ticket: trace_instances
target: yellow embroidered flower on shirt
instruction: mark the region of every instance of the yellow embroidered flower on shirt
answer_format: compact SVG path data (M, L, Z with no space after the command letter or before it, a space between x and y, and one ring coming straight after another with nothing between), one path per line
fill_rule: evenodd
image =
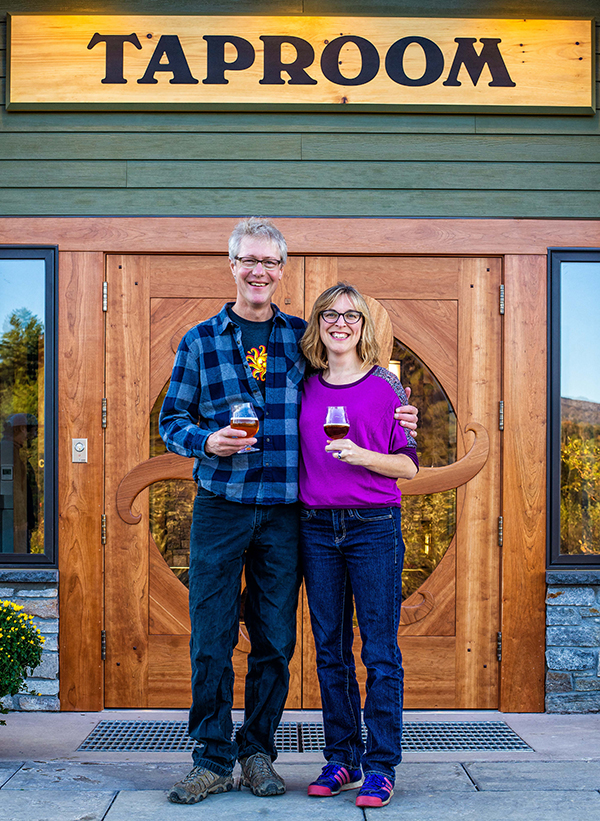
M248 351L246 355L246 359L254 377L258 380L265 381L266 376L267 356L266 346L262 345L258 348L253 348Z

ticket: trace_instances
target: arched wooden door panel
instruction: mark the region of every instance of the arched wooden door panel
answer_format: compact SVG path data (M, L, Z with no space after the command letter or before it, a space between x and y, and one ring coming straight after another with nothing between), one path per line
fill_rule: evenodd
M399 637L405 665L405 707L410 708L498 708L498 667L496 643L499 626L499 556L497 524L500 513L500 435L498 429L498 405L500 398L501 321L498 306L501 265L500 259L377 257L310 257L306 259L306 311L323 289L344 279L384 306L390 318L393 335L428 367L441 386L456 414L456 463L446 468L438 468L410 483L404 483L403 493L433 493L447 488L447 475L456 489L455 532L439 564L417 590L405 599ZM303 707L317 707L320 703L315 675L314 645L306 638L304 648ZM359 660L360 636L355 627L357 667L363 685L367 673ZM405 540L411 524L404 520ZM428 434L421 429L419 443Z

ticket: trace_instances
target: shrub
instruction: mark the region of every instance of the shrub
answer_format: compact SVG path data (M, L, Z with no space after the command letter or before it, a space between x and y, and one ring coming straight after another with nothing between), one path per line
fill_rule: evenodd
M33 617L23 612L23 607L7 600L0 601L0 699L7 695L14 695L20 692L28 692L35 695L35 691L27 690L25 686L25 681L28 675L28 668L31 673L40 664L44 639L41 635L39 630L33 623ZM9 711L0 704L0 713L4 714Z

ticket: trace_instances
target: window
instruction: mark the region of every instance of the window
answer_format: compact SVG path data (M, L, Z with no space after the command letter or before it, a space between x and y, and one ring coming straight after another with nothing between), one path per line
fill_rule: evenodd
M600 300L600 251L551 249L549 255L549 455L548 463L549 561L552 567L600 566L600 322L597 317Z
M55 298L56 292L57 248L1 246L0 254L0 565L55 566L56 466L56 347Z

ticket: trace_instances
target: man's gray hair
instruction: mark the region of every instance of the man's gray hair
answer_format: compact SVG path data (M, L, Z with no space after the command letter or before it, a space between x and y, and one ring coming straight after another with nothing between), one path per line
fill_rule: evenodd
M278 248L282 264L285 264L287 260L287 244L283 235L273 224L270 220L260 217L251 217L239 222L235 227L229 239L229 259L232 261L238 256L243 238L247 236L259 238L263 239L272 243Z

